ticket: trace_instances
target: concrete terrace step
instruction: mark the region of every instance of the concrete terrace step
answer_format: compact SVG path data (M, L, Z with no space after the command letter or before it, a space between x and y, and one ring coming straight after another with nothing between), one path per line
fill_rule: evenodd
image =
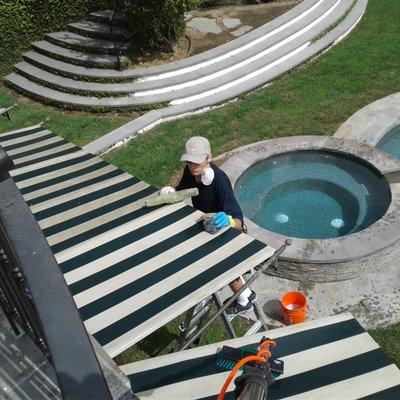
M88 109L96 111L106 111L109 109L117 109L129 107L136 107L145 104L151 104L151 101L145 102L139 100L132 97L107 97L101 98L75 95L54 90L38 84L16 73L12 73L5 77L7 83L19 91L37 100L40 100L48 104L59 105L73 109Z
M253 74L249 74L241 80L237 81L235 85L229 86L221 86L210 92L205 92L195 98L187 98L171 102L171 107L161 110L162 115L162 119L168 119L200 109L205 109L213 105L223 103L242 94L257 88L287 72L333 46L347 36L357 24L360 20L365 12L368 0L358 0L354 7L342 22L324 36L307 47L295 54L286 61L266 71L260 70Z
M156 125L165 121L179 118L185 115L189 115L200 110L207 110L216 105L222 104L247 92L258 88L267 82L272 80L321 53L348 35L361 19L365 11L368 0L358 0L358 1L346 18L326 35L312 44L302 51L295 55L284 63L259 74L248 75L245 79L230 87L221 87L216 89L211 93L206 93L194 99L188 99L172 102L171 106L161 109L153 110L90 143L83 148L93 154L105 153L135 137L140 132L144 132L150 129Z
M78 67L74 64L78 64L88 66L94 66L98 68L114 68L117 64L117 57L112 55L98 54L89 54L63 47L58 46L52 43L45 41L32 42L32 48L41 54L40 55L32 51L24 54L28 57L32 56L32 60L35 61L35 56L40 64L41 57L43 60L43 68L50 67L56 64L54 58L65 61L72 71Z
M89 38L85 36L78 35L72 32L62 31L63 32L58 32L46 34L45 36L47 40L55 44L63 47L72 48L73 50L82 51L90 53L105 54L115 54L115 49L113 41L108 40ZM126 44L122 46L125 51L128 45Z
M86 67L73 64L49 57L35 51L29 51L23 54L23 58L29 63L36 65L44 70L54 71L58 75L62 76L64 75L68 76L81 77L94 80L97 79L102 80L114 80L123 79L115 76L115 72L119 72L114 69L105 69L108 67L103 63L98 63L101 65L105 65L104 69L100 68ZM103 58L109 58L109 63L112 60L114 67L116 64L116 56L98 55L100 56L89 55L85 55L89 62L93 61L97 63ZM107 71L110 73L100 73L100 71ZM133 76L125 78L132 80ZM72 73L76 71L76 75Z
M96 21L107 24L108 23L111 21L112 14L112 10L100 10L102 11L92 12L89 15L89 19L93 21ZM118 21L118 19L117 18L114 22Z
M72 23L68 25L68 30L69 30L80 35L85 36L104 39L110 39L111 33L110 25L92 21L85 21L81 22Z
M66 96L66 93L62 93L55 90L49 91L39 90L33 86L29 87L35 90L32 95L42 97L47 96L46 101L57 103L62 101L70 106L93 107L108 107L112 108L133 107L170 101L178 101L189 98L203 97L205 93L212 92L225 85L235 86L245 77L251 74L255 74L259 71L272 69L306 48L312 38L334 22L345 12L352 0L343 0L326 18L301 35L296 37L296 41L289 42L269 53L267 57L259 57L253 60L249 59L238 68L227 73L223 71L210 79L192 85L183 84L168 88L146 91L116 98L110 97L87 97L74 95ZM34 75L34 80L53 80L53 86L59 85L67 79L38 70L31 72L29 66L25 64L19 64L15 67L22 72L24 76ZM110 84L98 84L71 81L69 85L81 91L83 87L91 91L95 88L106 86L112 88ZM128 90L136 84L119 84L117 88ZM15 86L17 81L23 77L12 76L12 82ZM22 89L27 90L26 82ZM144 82L139 82L143 87Z
M259 42L266 35L272 35L285 30L291 25L296 23L311 13L316 12L315 19L321 15L319 7L327 3L333 4L333 0L303 0L301 3L286 13L266 24L240 37L225 44L191 57L171 63L145 68L136 68L119 71L111 69L95 68L75 68L67 64L59 63L55 63L49 66L52 70L59 74L66 76L80 77L110 80L127 80L142 77L156 77L162 79L164 75L171 76L182 76L187 73L194 70L199 70L208 65L214 64L241 52L247 47L253 46L255 41ZM46 68L46 64L42 65Z
M311 14L305 18L300 23L274 35L268 40L262 41L253 46L218 63L180 75L154 80L150 79L132 83L112 83L112 84L81 81L74 79L63 78L55 74L48 73L44 71L40 72L39 69L30 68L26 65L16 65L17 69L23 68L22 72L26 75L30 73L34 78L42 80L45 85L52 87L58 90L74 92L91 93L95 95L99 93L122 94L133 93L139 91L148 91L155 90L166 93L188 86L194 86L217 79L222 75L239 68L244 59L246 65L252 59L257 58L261 55L268 58L273 57L274 51L288 43L292 42L296 47L302 32L306 32L310 28L310 35L307 37L313 37L316 31L323 30L325 26L329 25L338 15L342 15L343 9L347 3L343 1L340 6L325 19L315 26L315 30L312 29L315 24L315 16ZM324 14L329 11L332 7L331 3L326 2L320 11Z

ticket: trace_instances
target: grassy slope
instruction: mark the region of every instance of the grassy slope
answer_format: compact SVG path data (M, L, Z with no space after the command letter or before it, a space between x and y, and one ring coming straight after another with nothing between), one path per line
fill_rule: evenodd
M397 0L370 0L366 14L354 32L344 41L322 56L306 66L291 73L267 87L212 112L163 124L135 140L129 145L107 156L108 160L154 185L163 186L181 167L179 159L185 140L194 134L205 135L211 140L213 149L215 155L248 143L276 137L311 134L324 135L332 135L342 123L356 111L371 102L400 90L400 43L398 39L400 35L400 8Z
M0 133L34 125L42 121L47 117L50 117L50 122L46 124L47 128L76 144L81 146L101 136L133 119L137 115L121 115L115 114L99 115L81 112L70 112L47 106L28 100L14 93L10 90L0 86L0 108L11 105L18 102L18 107L13 109L11 113L13 121L9 121L1 116L0 121Z

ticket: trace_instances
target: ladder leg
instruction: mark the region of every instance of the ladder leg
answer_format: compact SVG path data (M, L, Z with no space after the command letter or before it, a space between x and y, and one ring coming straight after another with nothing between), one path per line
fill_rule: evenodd
M196 329L193 333L195 333L202 329L206 323L208 319L208 317L211 311L211 304L206 311L199 319ZM203 334L201 334L193 343L194 345L199 346L202 338L203 336Z
M212 300L213 302L211 295L210 297L201 302L187 311L184 322L180 324L179 328L180 332L177 345L175 347L174 351L179 351L179 349L186 347L186 343L206 324L208 316L211 310ZM197 337L195 344L199 344L201 339L201 335L198 339Z
M253 303L254 311L255 314L257 318L260 322L266 332L268 329L268 327L265 319L261 308L258 303L256 299Z
M224 311L221 315L224 324L228 334L231 338L236 338L237 336L231 323L231 322L225 312ZM218 293L214 293L213 296L214 301L217 307L217 309L220 309L223 305Z
M195 312L196 306L194 306L186 312L185 319L183 323L181 323L179 327L180 333L178 340L178 344L177 344L176 348L179 348L186 340L189 333L189 328Z

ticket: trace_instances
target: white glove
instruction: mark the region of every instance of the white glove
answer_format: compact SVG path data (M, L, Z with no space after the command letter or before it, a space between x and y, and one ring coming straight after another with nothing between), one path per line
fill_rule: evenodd
M161 188L161 189L159 193L159 195L164 195L176 192L176 191L173 187L169 186L168 186Z

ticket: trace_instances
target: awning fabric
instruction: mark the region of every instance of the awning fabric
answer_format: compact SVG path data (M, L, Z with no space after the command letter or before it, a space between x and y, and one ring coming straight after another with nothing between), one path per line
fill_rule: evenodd
M144 209L144 201L156 193L157 189L81 149L40 126L34 126L0 135L0 144L16 164L11 175L31 209L56 257L87 329L111 356L115 356L179 315L203 299L272 255L274 249L234 229L224 229L215 236L204 232L198 223L201 213L183 203Z
M236 348L257 344L265 334L276 341L277 345L272 351L274 357L284 360L284 373L270 389L268 393L268 400L314 400L318 399L331 400L389 400L400 399L400 371L384 354L378 345L349 313L338 315L253 335L154 358L122 366L123 372L129 377L133 391L141 400L173 400L182 399L205 400L215 400L229 372L217 366L217 354L224 344ZM231 400L235 398L231 392L225 396L225 400ZM228 390L233 392L234 386L233 382Z

